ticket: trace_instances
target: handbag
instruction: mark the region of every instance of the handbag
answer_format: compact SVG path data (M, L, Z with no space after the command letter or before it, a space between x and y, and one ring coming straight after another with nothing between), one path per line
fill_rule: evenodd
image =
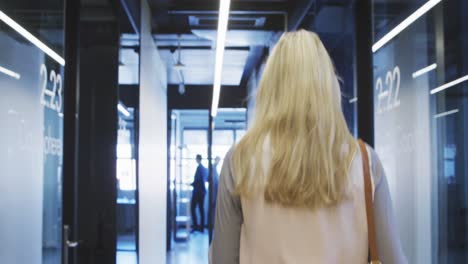
M363 167L364 185L365 198L368 233L369 261L370 264L382 264L378 259L378 254L376 237L375 228L374 213L372 188L370 171L369 162L369 157L366 145L362 140L358 141L360 147L362 158Z

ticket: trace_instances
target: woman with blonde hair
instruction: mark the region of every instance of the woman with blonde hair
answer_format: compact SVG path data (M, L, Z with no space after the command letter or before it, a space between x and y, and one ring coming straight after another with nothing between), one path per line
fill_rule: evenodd
M370 249L375 242L379 260L386 264L406 263L401 247L392 209L388 186L382 166L375 152L368 146L358 144L349 131L342 112L340 88L333 64L319 37L314 33L302 30L297 32L285 33L279 41L268 60L259 85L253 124L241 141L227 154L221 173L218 194L214 236L210 251L210 261L215 264L336 263L367 263ZM372 191L372 198L366 199L365 190ZM370 175L367 188L363 175ZM375 241L370 236L375 225Z

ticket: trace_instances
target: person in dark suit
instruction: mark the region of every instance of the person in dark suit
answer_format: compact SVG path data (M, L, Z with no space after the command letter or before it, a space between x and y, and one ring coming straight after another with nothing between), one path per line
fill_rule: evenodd
M191 202L191 209L193 229L192 231L198 231L203 232L204 228L205 221L204 198L206 193L206 189L205 184L207 177L207 169L203 166L201 162L202 160L202 156L198 154L196 157L196 161L198 165L197 169L195 174L193 183L191 185L193 186L193 190ZM201 217L201 222L199 226L198 223L196 212L197 206Z

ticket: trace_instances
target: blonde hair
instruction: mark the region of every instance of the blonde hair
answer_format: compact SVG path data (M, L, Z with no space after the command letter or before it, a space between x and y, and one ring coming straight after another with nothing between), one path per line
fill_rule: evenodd
M297 32L285 33L279 41L267 61L258 89L254 121L252 126L234 149L233 158L237 194L247 197L259 192L264 192L265 201L288 207L302 207L313 208L333 205L343 200L347 195L349 187L348 170L356 150L355 140L349 131L342 112L340 88L333 64L323 44L315 33L302 30ZM265 147L267 143L269 147L270 157L268 162L264 163ZM263 168L263 164L269 164L267 168Z

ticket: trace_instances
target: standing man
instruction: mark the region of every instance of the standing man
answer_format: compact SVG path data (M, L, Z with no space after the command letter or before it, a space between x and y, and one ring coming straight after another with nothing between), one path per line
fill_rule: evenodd
M196 157L196 161L198 165L194 178L194 180L192 184L193 188L192 200L191 201L191 206L192 222L194 230L191 231L198 231L203 232L204 228L205 218L204 199L206 192L205 182L207 177L207 169L203 166L201 162L202 161L202 157L199 153ZM201 223L199 226L198 224L196 212L196 207L198 207L201 218Z

